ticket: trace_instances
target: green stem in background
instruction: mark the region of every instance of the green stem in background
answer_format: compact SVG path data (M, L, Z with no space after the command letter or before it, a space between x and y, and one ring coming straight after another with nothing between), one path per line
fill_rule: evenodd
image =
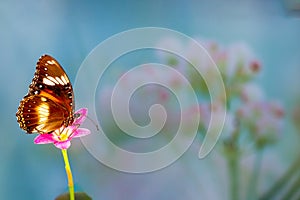
M295 181L290 187L287 192L282 199L299 199L299 197L297 198L292 198L295 197L295 194L296 196L298 192L300 187L300 174Z
M62 149L62 153L65 165L66 175L67 173L68 182L69 192L70 200L75 200L74 189L73 179L71 170L68 157L67 151L66 149Z
M236 128L229 139L224 143L225 147L225 154L227 158L227 165L229 177L230 197L229 199L234 200L239 200L240 194L239 195L240 189L239 177L240 171L239 167L240 157L240 152L238 142L239 137L240 133L240 129L238 119L235 120L237 120L236 124ZM228 106L230 106L229 99L228 101Z
M228 158L228 165L230 184L230 199L233 200L239 200L239 157L237 152L232 152L232 153Z
M229 176L230 198L228 199L233 200L239 200L240 198L240 180L239 182L240 176L239 178L240 172L240 151L238 143L239 138L240 134L240 126L239 121L236 117L236 128L229 139L225 142L225 148L227 159L227 165ZM231 89L231 85L232 84L227 81L226 80L227 91L226 89L227 99L226 104L226 108L228 111L231 110L231 97L232 93Z
M238 141L239 133L239 128L237 128L232 135L232 137L226 142L225 143L225 148L227 159L227 164L229 176L230 198L228 199L235 200L239 200L239 190L240 192L239 183L239 178L240 170L239 168L240 154L237 142Z
M262 200L266 200L273 199L274 196L280 192L280 190L284 188L287 184L290 179L291 179L293 175L299 171L300 161L300 157L297 158L297 159L276 183L259 199Z
M247 198L248 200L257 199L257 191L258 179L261 166L262 158L262 154L264 153L260 150L257 155L255 159L252 173L250 177L249 186L248 184Z

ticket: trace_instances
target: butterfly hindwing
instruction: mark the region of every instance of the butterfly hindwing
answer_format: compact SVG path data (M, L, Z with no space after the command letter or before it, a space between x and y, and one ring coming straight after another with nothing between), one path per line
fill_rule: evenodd
M23 99L20 104L17 114L17 118L21 128L30 133L38 132L39 133L48 133L59 128L64 125L64 120L68 118L69 112L68 110L49 99L45 97L38 95L31 95L33 96L28 96Z
M20 103L16 116L21 128L25 130L28 133L32 133L36 132L41 133L49 133L63 126L67 126L72 123L74 119L73 115L74 111L74 96L72 86L65 72L58 62L55 59L48 55L44 55L39 60L37 64L35 74L31 84L30 84L28 93Z

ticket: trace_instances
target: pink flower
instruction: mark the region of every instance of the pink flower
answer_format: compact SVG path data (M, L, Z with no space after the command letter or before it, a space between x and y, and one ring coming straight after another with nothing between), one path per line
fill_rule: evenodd
M79 127L83 122L85 119L87 115L87 111L89 111L85 108L82 108L75 112L74 116L78 116L71 125L67 127L63 126L50 133L46 134L40 134L34 139L34 143L37 144L46 144L53 143L57 148L62 149L67 149L70 147L71 143L70 141L74 138L85 136L89 134L90 134L90 130L83 128L79 128Z

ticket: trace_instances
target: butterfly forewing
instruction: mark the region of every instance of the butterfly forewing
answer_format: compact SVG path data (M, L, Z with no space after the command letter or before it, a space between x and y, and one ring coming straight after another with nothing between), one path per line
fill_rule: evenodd
M35 74L31 84L29 88L29 94L31 95L38 94L46 96L50 98L57 103L61 104L65 107L70 107L71 110L73 110L74 102L72 85L71 84L68 77L63 69L60 65L55 59L48 55L43 55L39 60L37 64Z
M44 55L39 60L37 64L33 80L29 87L29 92L20 103L17 114L17 119L20 125L20 127L29 133L35 132L42 133L48 133L53 131L62 126L67 126L73 122L74 102L74 96L72 86L66 73L57 61L49 55Z

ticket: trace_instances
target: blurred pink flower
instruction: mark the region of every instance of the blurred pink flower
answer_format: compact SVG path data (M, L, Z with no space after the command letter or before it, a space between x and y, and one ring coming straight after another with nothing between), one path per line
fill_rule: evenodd
M86 108L82 108L75 112L75 116L79 115L79 117L75 119L73 123L69 126L67 127L63 126L56 130L50 133L40 134L34 139L34 143L37 144L44 144L53 143L57 148L62 149L67 149L70 147L71 143L70 141L74 138L76 138L84 136L90 134L90 130L83 128L78 128L83 122L85 119L87 115L87 110Z
M238 43L233 45L228 49L228 55L227 68L228 76L233 78L236 76L237 78L248 79L252 77L255 74L260 71L261 67L260 63L255 59L253 54L251 50L246 44L242 43Z
M244 85L242 85L240 94L241 98L244 102L248 102L261 101L264 99L264 95L263 91L260 86L254 83L248 83Z
M217 123L214 123L215 126L220 126L221 124L219 123L223 123L222 116L223 118L223 113L226 112L226 117L223 125L222 132L222 138L226 138L231 136L236 129L235 117L234 117L233 113L228 110L227 111L223 110L226 109L223 107L221 102L217 102L213 104L208 103L207 105L203 103L199 105L200 113L200 125L201 131L202 131L206 132L211 123L211 117L212 111L215 115ZM214 126L210 128L214 129Z
M237 111L237 116L240 120L250 132L250 134L254 137L257 142L270 143L277 139L278 136L282 129L284 112L282 105L276 102L249 102L241 106Z

